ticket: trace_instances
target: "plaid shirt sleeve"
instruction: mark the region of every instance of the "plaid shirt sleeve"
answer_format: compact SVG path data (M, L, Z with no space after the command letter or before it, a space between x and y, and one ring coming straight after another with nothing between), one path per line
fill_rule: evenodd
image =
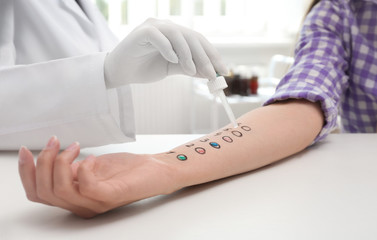
M339 104L342 93L348 84L348 77L346 73L348 68L349 53L346 39L351 37L348 29L347 14L348 10L345 3L341 0L321 0L310 12L305 21L301 32L299 41L296 46L294 64L280 82L275 93L264 105L288 99L306 99L312 102L320 102L325 118L325 124L320 133L316 138L314 142L324 139L336 125Z

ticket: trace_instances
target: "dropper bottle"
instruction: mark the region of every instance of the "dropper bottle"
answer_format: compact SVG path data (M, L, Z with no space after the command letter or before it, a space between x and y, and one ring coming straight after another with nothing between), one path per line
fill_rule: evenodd
M207 84L209 90L214 96L219 98L232 125L236 128L238 127L233 111L232 111L224 93L223 89L227 88L228 86L224 77L217 74L216 79L214 80L209 80Z

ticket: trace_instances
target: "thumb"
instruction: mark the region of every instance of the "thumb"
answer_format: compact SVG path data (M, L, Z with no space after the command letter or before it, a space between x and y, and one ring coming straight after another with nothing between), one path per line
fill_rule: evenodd
M110 203L117 199L117 196L114 195L113 187L111 185L107 184L105 179L101 179L97 178L94 172L95 166L96 157L92 155L87 157L84 161L80 166L78 170L78 174L79 190L82 195L88 198L92 199L96 201L100 201Z
M96 157L92 155L90 155L81 163L77 171L77 179L79 183L79 190L81 194L87 197L91 198L94 193L97 186L98 182L93 172L94 170Z

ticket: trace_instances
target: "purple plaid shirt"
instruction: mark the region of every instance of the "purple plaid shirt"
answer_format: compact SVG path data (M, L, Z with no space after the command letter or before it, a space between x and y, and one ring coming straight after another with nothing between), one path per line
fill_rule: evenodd
M296 47L294 64L278 86L275 94L264 105L291 98L304 99L314 102L320 101L326 122L321 132L317 137L315 141L325 138L336 125L338 113L341 118L342 125L341 127L344 132L376 132L377 118L377 0L321 0L312 10L305 20L299 41Z

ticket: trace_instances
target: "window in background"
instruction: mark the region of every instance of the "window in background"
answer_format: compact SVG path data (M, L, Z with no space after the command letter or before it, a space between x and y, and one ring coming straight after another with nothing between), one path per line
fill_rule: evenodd
M195 0L194 3L194 15L197 16L203 16L204 12L203 14L203 3L204 5L203 1L205 0Z
M234 36L247 38L278 39L294 38L302 22L304 13L310 0L266 0L262 1L254 0L110 0L91 0L95 2L108 21L111 28L119 37L123 37L132 29L150 17L165 19L169 19L177 23L188 27L198 31L211 38L217 38L230 39L234 40Z
M105 19L108 20L108 13L109 15L108 8L108 4L107 0L96 0L95 2L98 7L103 15L104 15Z
M221 16L225 16L226 14L226 0L221 0L221 7L220 14Z
M127 25L128 23L128 0L122 0L121 5L121 25Z
M172 16L179 16L181 13L181 0L170 0L169 4L170 14Z

